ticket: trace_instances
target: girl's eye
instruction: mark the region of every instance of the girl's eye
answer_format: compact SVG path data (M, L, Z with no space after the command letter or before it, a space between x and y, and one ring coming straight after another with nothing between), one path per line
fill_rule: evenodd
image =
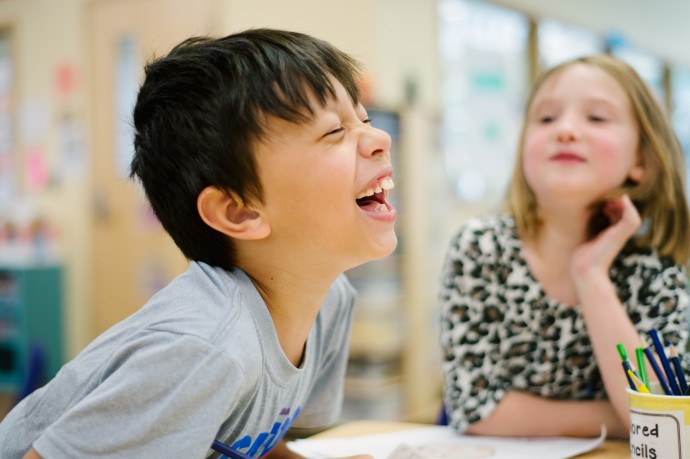
M371 124L371 120L370 118L366 118L361 121L366 124Z
M542 116L540 117L539 118L539 122L543 124L547 124L552 122L554 121L554 117L552 116Z
M606 121L606 118L600 116L592 115L588 118L592 121L595 122L602 122Z

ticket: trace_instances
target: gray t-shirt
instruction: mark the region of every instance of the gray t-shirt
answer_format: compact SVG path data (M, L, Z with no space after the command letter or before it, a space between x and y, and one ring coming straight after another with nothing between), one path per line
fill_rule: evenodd
M341 404L354 297L354 290L344 276L339 277L330 289L308 338L302 366L297 369L284 355L266 305L247 275L238 269L230 272L193 261L188 270L159 292L139 311L102 334L74 359L63 367L53 380L18 404L0 424L0 459L21 458L32 445L44 457L51 459L85 457L130 458L199 458L220 456L209 451L212 440L217 439L254 458L264 455L277 443L289 427L322 427L337 420Z

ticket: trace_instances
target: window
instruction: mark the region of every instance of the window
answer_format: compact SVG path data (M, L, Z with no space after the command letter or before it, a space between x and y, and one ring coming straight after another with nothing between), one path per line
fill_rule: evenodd
M497 204L504 195L512 168L516 142L522 120L522 111L528 83L528 70L527 61L529 22L523 15L509 9L474 0L440 0L438 4L439 44L441 64L442 96L441 150L444 156L445 170L459 202L484 202L490 205Z
M605 52L604 40L598 35L590 30L554 20L547 19L540 22L538 30L538 60L540 69L550 68L566 60L587 55L600 54Z
M672 123L685 154L685 165L688 172L687 176L690 176L690 70L684 68L676 67L672 69L671 78L672 105L671 110Z
M12 59L10 33L6 30L0 30L0 202L10 203L15 190L15 161L14 117L12 97L14 82L14 71ZM0 213L6 209L0 209Z
M664 66L662 61L654 55L644 52L636 48L622 40L610 40L609 45L610 53L614 56L626 62L636 70L640 76L652 89L656 95L661 105L664 106L665 97L664 78Z

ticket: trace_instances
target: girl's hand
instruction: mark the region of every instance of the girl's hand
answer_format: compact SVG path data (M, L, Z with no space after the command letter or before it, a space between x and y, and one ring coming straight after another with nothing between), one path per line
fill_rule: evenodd
M608 272L612 262L626 243L641 226L641 217L627 194L607 202L604 206L603 211L610 221L610 225L602 231L591 240L584 243L577 248L573 254L570 266L571 274L576 285L591 276L604 275L608 276Z

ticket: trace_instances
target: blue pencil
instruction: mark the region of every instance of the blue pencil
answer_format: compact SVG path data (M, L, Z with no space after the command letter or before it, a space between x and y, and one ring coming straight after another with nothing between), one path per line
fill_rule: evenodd
M633 390L637 391L637 388L629 375L628 371L632 371L632 369L627 361L624 360L621 362L627 379L630 386Z
M235 450L223 443L217 440L214 440L211 447L215 451L225 455L231 459L252 459L251 457L245 454Z
M663 390L666 395L674 395L670 388L666 381L666 377L661 369L658 365L654 356L651 350L648 346L646 342L642 341L642 346L645 354L653 370L656 375L661 386Z
M677 379L678 379L683 396L688 392L688 386L680 360L679 354L670 340L667 343L669 347L670 353L670 360L674 367Z
M649 334L652 340L654 346L661 362L669 384L672 390L672 395L682 395L679 388L669 362L666 356L665 351L658 334L657 330L653 329L649 329Z

